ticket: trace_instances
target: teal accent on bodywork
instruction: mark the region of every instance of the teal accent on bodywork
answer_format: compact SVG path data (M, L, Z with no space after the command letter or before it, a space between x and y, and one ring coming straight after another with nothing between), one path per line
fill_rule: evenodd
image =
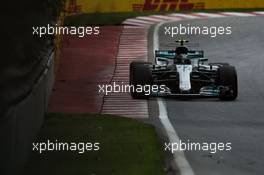
M176 55L174 50L156 50L155 53L155 57L161 57L169 59L173 59L175 56ZM189 52L188 50L187 57L188 59L201 58L205 57L204 56L204 52L202 51L194 51L190 50Z
M200 94L203 96L219 96L220 92L220 88L217 86L206 86L202 88L201 87Z

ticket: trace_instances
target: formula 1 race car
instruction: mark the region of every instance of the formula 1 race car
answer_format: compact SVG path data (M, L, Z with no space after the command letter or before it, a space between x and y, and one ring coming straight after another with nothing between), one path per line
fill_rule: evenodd
M183 97L188 96L195 97L193 96L204 97L217 97L221 100L236 100L238 93L237 75L235 67L230 65L227 63L207 63L208 59L204 57L204 52L200 50L190 50L185 46L186 40L179 40L179 46L174 50L155 50L155 64L147 62L132 62L130 65L130 85L135 86L156 86L152 88L150 93L146 94L144 90L140 91L135 90L131 92L132 97L136 99L147 98L151 96L178 96Z

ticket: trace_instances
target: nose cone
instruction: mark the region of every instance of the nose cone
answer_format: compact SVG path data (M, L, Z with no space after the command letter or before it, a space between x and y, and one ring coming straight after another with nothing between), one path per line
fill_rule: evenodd
M180 90L184 91L188 91L191 90L191 86L190 75L192 71L192 65L176 65L177 71L179 74L179 86Z

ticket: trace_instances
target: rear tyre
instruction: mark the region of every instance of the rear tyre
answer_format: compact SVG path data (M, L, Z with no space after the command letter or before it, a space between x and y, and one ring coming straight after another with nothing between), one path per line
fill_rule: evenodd
M224 100L231 101L236 99L238 95L238 88L237 77L237 73L234 66L223 66L218 69L218 83L217 81L218 86L221 86L220 91L219 99L222 100Z
M150 67L151 63L145 62L132 62L130 65L130 85L132 85L134 86L134 91L131 91L131 96L135 99L145 99L149 98L149 95L145 95L147 94L142 90L142 92L137 92L135 89L136 89L138 85L142 87L146 85L150 85L151 86L153 82L152 79L152 73Z

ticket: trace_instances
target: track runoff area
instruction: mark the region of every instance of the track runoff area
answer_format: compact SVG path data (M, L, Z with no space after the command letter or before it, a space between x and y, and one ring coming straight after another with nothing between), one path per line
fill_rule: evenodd
M236 22L235 26L235 30L244 25L249 21L254 24L254 19L264 16L264 12L258 11L245 13L233 12L209 13L201 13L158 15L139 17L128 19L123 22L124 28L121 36L115 71L113 78L111 82L117 82L128 83L129 79L129 66L130 62L139 60L144 61L148 61L148 31L150 27L154 25L153 44L153 51L162 48L167 48L165 43L169 39L164 38L160 38L161 26L168 24L173 24L179 22L185 22L187 27L193 21L205 20L215 21L225 19L224 21L232 26L232 22ZM183 127L176 126L177 120L184 122L182 117L188 117L191 121L202 120L202 118L195 118L195 116L191 119L184 112L171 109L192 109L193 104L194 110L189 110L190 116L196 115L201 116L215 116L215 120L221 118L222 123L228 122L233 115L237 115L236 118L240 124L242 122L237 117L243 113L243 103L241 100L247 100L241 94L243 89L251 90L239 87L240 93L238 101L233 102L221 103L201 101L202 102L185 102L174 100L166 100L159 98L157 100L159 111L159 117L161 122L167 133L170 143L181 143L180 137L186 137L193 135L199 139L199 132L192 134L193 130L189 131ZM259 174L262 167L258 163L258 157L257 150L261 150L258 146L253 154L247 152L249 151L243 147L236 148L235 145L231 153L224 153L223 157L219 156L215 158L213 155L202 155L205 160L201 159L201 153L190 152L186 152L179 150L173 152L174 161L178 168L181 175L208 174L228 174L232 173L247 174ZM148 103L146 100L133 100L128 93L114 93L106 95L101 113L123 115L128 117L141 118L147 118L149 114ZM219 56L218 61L222 61L220 56L225 57L230 51L230 45L223 47L229 40L225 42L221 36L219 44L212 41L217 37L212 34L209 38L202 41L209 43L203 46L210 46L217 50L221 46L220 51L210 54L213 56ZM241 75L253 70L244 70L247 64L237 58L225 60L239 68L242 67L244 69L238 70L239 86L245 86L245 82L241 82L242 80ZM219 137L220 131L213 134L216 138L228 139L229 135L231 141L234 141L233 145L239 143L242 139L250 140L252 135L245 133L249 138L233 138L232 134L225 131L226 138L222 138L223 134ZM264 112L260 105L263 105L263 96L255 107L262 115ZM232 133L232 124L236 120L232 118L226 129ZM235 49L242 44L240 40L234 41L230 42L236 45ZM246 154L247 158L252 160L245 161L240 158L245 158L243 154ZM247 113L244 113L241 118L247 120ZM206 108L204 113L199 112L199 108ZM245 18L247 21L241 24L237 23L239 20L244 21ZM227 112L231 112L231 116L221 110L225 110L228 108ZM247 42L254 42L253 38L248 38ZM208 49L204 47L200 48L205 50L205 55ZM193 37L186 36L191 42ZM190 124L190 128L195 128L194 124ZM199 43L198 38L194 38L195 42ZM211 127L210 130L201 132L206 137L203 132L211 132ZM254 101L250 102L249 107L253 105ZM258 126L255 132L259 133ZM175 40L173 36L170 36L172 40ZM246 74L244 78L250 78ZM238 103L236 106L230 103ZM251 43L244 43L246 46ZM248 31L251 27L247 26ZM259 64L263 65L263 61ZM231 58L235 57L232 54ZM210 60L213 62L217 60ZM251 87L255 89L252 84ZM214 110L217 112L212 112Z

